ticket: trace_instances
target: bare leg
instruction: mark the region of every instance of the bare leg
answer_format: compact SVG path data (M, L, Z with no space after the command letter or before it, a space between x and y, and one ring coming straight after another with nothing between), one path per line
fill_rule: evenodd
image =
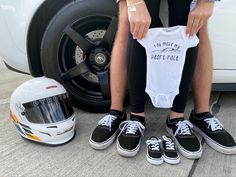
M144 112L140 113L137 113L131 112L132 115L136 115L140 116L145 117L145 113Z
M179 117L184 117L184 113L180 113L172 111L170 113L170 119L181 118Z
M208 34L207 24L201 28L201 29L199 33L200 43L199 42L198 56L195 70L193 80L192 87L195 106L195 111L196 113L207 112L209 111L209 103L211 91L212 75L212 51ZM184 117L182 113L171 112L170 114L170 118Z
M110 73L110 77L111 99L111 109L113 109L121 111L123 110L123 103L126 91L127 83L127 77L126 56L128 45L128 38L129 26L126 1L122 0L119 3L119 20L117 33L112 52L111 60Z
M194 76L192 86L194 101L195 106L194 107L196 113L207 112L209 111L209 103L211 91L212 77L212 61L213 59L211 46L210 41L208 34L207 24L206 26L202 27L199 33L200 42L199 47L198 55Z

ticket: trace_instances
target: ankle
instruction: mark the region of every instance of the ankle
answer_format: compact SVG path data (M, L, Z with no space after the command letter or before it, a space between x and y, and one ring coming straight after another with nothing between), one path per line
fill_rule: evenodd
M131 112L131 116L132 115L140 116L145 118L145 113L144 112L140 113L135 113Z
M197 112L194 110L193 109L193 113L196 118L201 118L206 117L204 116L210 114L210 112L209 111L201 112Z
M143 114L137 114L131 113L130 115L130 119L133 120L134 120L141 122L144 126L145 124L145 116L144 118Z
M111 105L110 110L113 110L123 112L124 109L123 106L115 106Z
M171 111L169 117L170 120L174 119L183 118L184 117L184 113L179 113Z
M209 112L209 107L199 108L201 107L197 108L194 108L194 113L197 114L207 112Z
M124 113L126 113L124 111L120 111L115 109L110 109L110 114L114 114L115 111L115 115L116 114L121 117L124 117Z

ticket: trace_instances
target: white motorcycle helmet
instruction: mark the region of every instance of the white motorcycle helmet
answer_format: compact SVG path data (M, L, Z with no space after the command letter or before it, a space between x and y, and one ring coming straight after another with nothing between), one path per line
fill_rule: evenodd
M39 78L35 78L28 81L19 86L13 93L11 97L10 104L10 113L12 120L21 136L27 139L46 144L55 145L63 144L71 140L75 135L75 128L76 120L72 105L68 94L63 86L55 80L43 77Z

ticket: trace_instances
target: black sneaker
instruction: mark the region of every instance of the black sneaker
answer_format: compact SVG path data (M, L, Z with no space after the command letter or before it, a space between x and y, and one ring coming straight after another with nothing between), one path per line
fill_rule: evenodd
M192 125L188 120L184 120L184 118L180 118L173 120L169 120L169 118L168 116L166 123L166 127L167 131L174 139L176 145L180 153L185 157L191 159L197 159L201 157L202 153L202 147L198 139L192 130Z
M199 133L205 140L208 145L217 151L226 154L236 154L236 144L233 138L223 127L223 126L218 119L211 114L209 113L205 114L203 117L199 118L196 117L194 111L191 112L189 120L192 122L193 126L193 130Z
M121 123L120 126L120 132L117 139L117 148L118 152L121 156L128 157L132 157L136 155L140 148L141 144L141 138L145 129L144 122L142 124L140 120L130 118L133 120L128 120ZM144 121L144 118L143 119Z
M94 129L93 133L91 134L89 142L92 148L97 149L99 150L104 149L111 145L114 141L119 130L119 124L125 120L126 120L126 112L124 111L122 116L119 116L118 112L113 110L112 110L98 122L98 126Z
M160 146L161 140L154 136L153 136L146 141L147 147L147 153L146 158L148 162L154 165L159 165L163 163L164 162L162 154L162 151Z
M173 164L178 164L180 162L180 158L178 154L177 149L176 149L174 141L168 136L162 136L162 140L163 152L163 158L166 163Z

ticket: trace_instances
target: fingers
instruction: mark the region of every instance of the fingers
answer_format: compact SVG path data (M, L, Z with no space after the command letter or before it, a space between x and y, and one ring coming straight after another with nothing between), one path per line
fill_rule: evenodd
M189 36L192 36L197 33L197 32L199 28L199 24L201 20L202 19L194 18L191 29L189 34L191 35Z
M191 30L189 34L189 36L194 36L192 35L197 34L200 29L207 23L206 19L203 18L203 19L194 18L193 24L192 25Z
M137 39L143 39L146 35L150 26L150 20L145 20L145 23L142 23L140 26L139 31L137 36L133 36Z
M199 24L201 20L202 19L193 13L191 11L188 18L187 28L186 29L186 33L188 36L192 36L197 33L197 32L199 28Z
M146 22L146 20L142 22L133 22L129 23L131 24L131 34L132 34L134 39L143 39L146 35L150 26L150 23L148 19Z
M146 38L144 37L146 36L150 26L150 24L148 24L144 29L142 38Z
M198 28L196 32L197 34L198 32L204 25L206 23L205 20L200 20Z
M194 19L194 15L191 13L189 13L187 25L186 29L186 33L189 37L190 35L191 30L192 32L192 26Z
M146 3L142 3L137 6L138 5L129 5L128 10L128 18L130 25L130 31L133 36L134 39L140 39L144 38L147 33L148 30L151 23L151 18L147 8L145 4ZM140 13L141 12L143 13Z
M134 34L135 23L131 21L130 22L130 30L131 34Z
M186 33L188 36L192 36L197 33L206 22L206 18L205 17L201 15L197 15L193 13L190 13L188 19L188 21L186 29Z
M208 19L209 19L212 14L214 6L214 3L209 3L205 1L197 1L197 4L195 8L191 11L190 12L188 17L188 21L186 29L186 33L188 36L192 36L198 32L202 27L202 26L206 24Z
M134 39L138 39L138 36L142 36L139 34L142 33L141 31L143 27L143 26L140 22L136 22L138 23L135 23L134 28L134 30L132 34Z

